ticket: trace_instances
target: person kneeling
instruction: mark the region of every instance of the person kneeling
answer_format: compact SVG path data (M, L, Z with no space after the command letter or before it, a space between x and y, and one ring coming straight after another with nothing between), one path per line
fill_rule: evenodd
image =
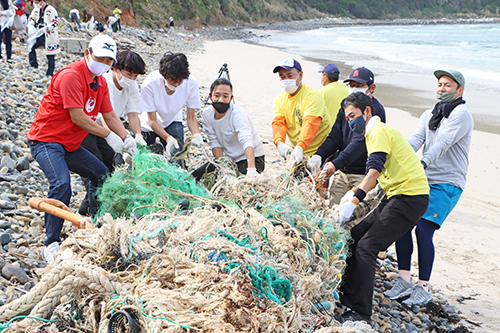
M263 172L265 167L265 160L263 144L261 139L249 117L245 111L239 106L230 102L233 100L232 85L230 81L224 78L218 78L212 83L209 96L212 102L212 106L207 107L203 112L202 117L202 124L206 131L215 160L225 154L235 161L238 167L238 171L248 177L256 177L258 173ZM192 174L197 180L201 180L204 174L215 170L215 165L211 163L207 163L195 170Z

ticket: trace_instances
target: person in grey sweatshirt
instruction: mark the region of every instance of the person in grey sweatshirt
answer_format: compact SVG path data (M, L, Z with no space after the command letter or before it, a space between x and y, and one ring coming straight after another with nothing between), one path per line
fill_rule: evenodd
M411 296L402 302L408 306L428 304L432 297L429 286L435 252L432 238L435 230L439 229L446 218L458 202L466 183L466 176L469 162L468 158L471 142L471 138L474 122L471 114L462 98L464 92L465 80L462 74L455 70L437 70L433 73L438 80L437 91L438 102L432 110L427 110L421 117L417 128L408 141L416 152L423 146L421 162L426 172L430 188L429 206L426 212L418 222L415 230L418 248L419 278L417 285L413 285L411 281L410 267L413 244L411 230L396 242L396 250L398 261L399 275L391 290L385 292L386 296L392 299L398 299L407 296Z

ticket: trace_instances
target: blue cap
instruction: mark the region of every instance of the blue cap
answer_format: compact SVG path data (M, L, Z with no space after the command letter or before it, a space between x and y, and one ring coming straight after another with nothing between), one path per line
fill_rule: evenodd
M292 58L287 58L283 60L282 59L281 63L274 68L273 73L274 73L278 72L280 68L283 68L287 70L294 68L296 68L300 71L302 71L302 68L299 62L296 60Z
M374 76L372 71L364 67L360 67L355 69L354 70L350 75L348 79L344 80L344 84L350 81L354 81L361 84L366 84L371 85L374 81Z
M318 71L318 73L324 73L333 75L337 74L337 76L340 72L339 69L335 64L331 63L330 63L326 65L323 70Z

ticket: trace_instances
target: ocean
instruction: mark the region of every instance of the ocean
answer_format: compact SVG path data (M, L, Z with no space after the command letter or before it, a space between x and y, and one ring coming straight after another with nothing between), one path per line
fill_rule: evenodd
M293 32L264 32L270 36L263 38L258 38L253 41L257 44L284 49L288 52L309 58L336 63L340 61L351 68L364 66L372 70L376 76L376 83L396 86L400 89L406 89L406 93L422 97L422 103L414 103L420 105L408 105L392 98L388 106L397 107L413 113L417 116L425 109L434 106L436 81L432 74L435 69L455 69L461 71L466 79L466 89L464 97L475 119L477 129L500 134L500 24L451 24L446 25L365 26L359 26L324 28L314 30ZM342 78L350 73L341 73ZM398 90L398 94L404 94L404 91ZM386 105L380 96L381 102Z

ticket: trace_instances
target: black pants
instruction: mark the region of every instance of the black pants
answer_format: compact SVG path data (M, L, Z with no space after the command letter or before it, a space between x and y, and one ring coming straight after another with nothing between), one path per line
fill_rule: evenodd
M344 275L344 283L341 287L341 303L362 315L371 316L372 310L372 303L376 266L376 258L378 253L385 250L394 242L413 228L427 209L429 199L428 195L409 196L403 195L396 195L387 200L383 200L376 209L351 230L351 235L354 241L350 246L351 256L347 258L347 264Z
M213 172L215 169L215 165L209 162L207 162L199 168L193 171L191 175L196 178L197 181L201 180L202 176L206 173ZM260 173L264 171L265 167L265 155L255 157L255 163L257 172ZM246 159L236 162L238 169L238 171L243 174L247 174L247 168L248 168Z
M38 68L38 65L36 53L36 48L41 46L45 47L45 34L42 34L36 41L31 50L29 53L29 65L35 68ZM48 68L46 74L47 75L51 76L54 74L55 66L55 55L46 55L48 62Z
M103 162L111 173L113 169L113 160L115 153L113 149L109 146L105 139L89 133L82 143L81 146L98 158L102 162ZM81 177L87 191L86 197L82 201L79 211L80 215L90 215L89 208L90 204L89 197L89 193L92 193L89 190L90 183L89 178Z
M0 59L2 59L1 51L1 47L2 41L2 39L5 45L6 53L7 60L10 60L12 55L12 30L8 28L6 28L2 31L4 32L0 32Z
M76 27L77 31L80 31L81 26L80 21L77 14L75 13L71 13L70 18L72 23L73 21L76 25Z

